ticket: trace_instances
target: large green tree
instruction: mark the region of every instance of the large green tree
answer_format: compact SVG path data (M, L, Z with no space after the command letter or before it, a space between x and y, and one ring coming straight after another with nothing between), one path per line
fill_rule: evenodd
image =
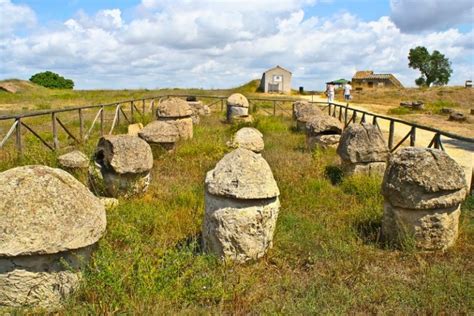
M71 79L67 79L57 74L50 71L38 73L30 77L30 81L37 84L48 88L59 89L73 89L75 83Z
M411 49L408 56L409 64L409 68L418 69L421 73L421 77L415 80L415 83L419 86L431 86L432 84L437 85L444 85L448 83L451 75L452 74L451 63L445 56L435 49L431 55L426 48L418 45L418 47Z

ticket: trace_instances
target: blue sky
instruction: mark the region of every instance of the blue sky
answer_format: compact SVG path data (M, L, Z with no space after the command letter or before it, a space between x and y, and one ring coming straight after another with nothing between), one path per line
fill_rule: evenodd
M37 71L52 70L74 80L78 88L201 87L206 88L231 87L259 77L265 68L280 64L293 71L295 88L301 85L308 89L320 89L325 81L341 77L350 78L356 70L369 69L383 73L394 73L407 86L411 86L419 74L407 66L407 55L410 48L420 45L426 46L429 50L438 49L451 60L454 71L451 84L461 84L467 79L473 79L474 65L473 0L278 0L218 0L135 0L115 1L67 0L63 1L43 0L0 0L0 78L16 77L26 79Z

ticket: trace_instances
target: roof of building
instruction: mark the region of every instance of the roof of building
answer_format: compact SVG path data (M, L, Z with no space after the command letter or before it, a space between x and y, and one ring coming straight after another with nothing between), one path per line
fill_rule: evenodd
M372 71L357 71L353 77L353 81L355 79L359 79L359 80L363 79L368 80L389 80L393 82L398 85L402 86L401 82L392 74L376 74Z
M328 82L326 83L328 84L345 84L351 81L344 79L337 79L339 80L335 80Z
M276 69L280 69L285 71L291 74L292 74L291 71L288 70L278 65L265 71L264 73L266 73L272 70Z

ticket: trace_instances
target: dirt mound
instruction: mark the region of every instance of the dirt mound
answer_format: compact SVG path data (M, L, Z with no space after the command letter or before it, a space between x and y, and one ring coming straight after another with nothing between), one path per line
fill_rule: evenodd
M4 91L10 93L24 92L25 91L41 89L42 87L28 81L15 79L10 79L12 80L6 80L0 81L0 91Z

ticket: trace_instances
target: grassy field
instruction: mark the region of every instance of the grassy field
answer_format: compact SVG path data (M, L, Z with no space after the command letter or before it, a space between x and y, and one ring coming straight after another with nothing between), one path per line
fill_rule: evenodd
M471 197L463 206L459 239L455 246L445 253L417 253L407 245L404 249L395 249L379 242L382 213L381 178L351 176L334 185L337 156L333 150L308 152L305 148L304 135L294 132L289 118L257 115L254 126L263 132L265 141L264 156L270 165L281 192L281 208L274 240L274 248L261 260L241 265L221 262L214 257L201 252L199 242L204 206L204 176L228 150L224 144L239 127L222 124L222 115L214 114L195 127L195 138L181 143L174 154L155 152L151 187L143 197L120 201L120 206L107 214L108 228L85 274L82 287L60 313L65 314L250 314L341 314L346 313L379 314L470 314L474 308L474 201ZM41 163L56 166L56 157L39 149L21 160L11 157L0 162L0 171L19 164ZM95 139L82 149L91 156Z

